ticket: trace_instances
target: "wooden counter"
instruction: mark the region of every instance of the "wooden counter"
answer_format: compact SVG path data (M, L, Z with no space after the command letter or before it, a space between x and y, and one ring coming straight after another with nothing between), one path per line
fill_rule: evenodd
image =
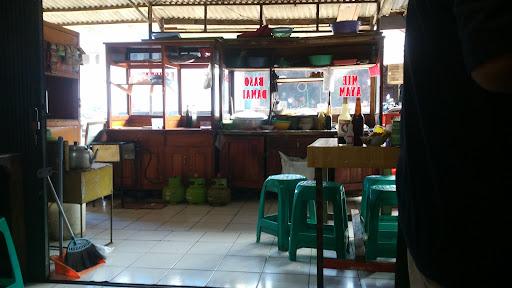
M322 181L323 177L322 172L322 168L328 168L331 170L335 168L353 168L357 167L366 168L392 168L396 167L399 155L399 147L359 147L342 145L338 145L336 138L322 138L307 147L308 162L308 166L315 168L315 178L317 186L316 193L317 241L317 287L323 287L323 268L351 269L373 271L394 271L394 263L386 262L366 262L348 259L340 260L323 258L323 233L322 228L323 206Z
M107 129L107 141L118 142L134 142L136 146L135 159L129 160L124 160L120 163L114 163L114 186L117 188L132 189L161 190L167 183L168 178L172 176L181 176L185 179L191 177L198 177L210 179L214 176L214 131L210 129L180 128L167 130L144 128L135 128L131 129ZM119 165L123 165L122 174Z

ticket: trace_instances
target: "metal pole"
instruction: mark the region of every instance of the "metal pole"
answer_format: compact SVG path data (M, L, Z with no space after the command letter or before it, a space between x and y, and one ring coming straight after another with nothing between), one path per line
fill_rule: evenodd
M318 3L316 5L316 30L318 33L319 29L319 20L320 22L319 15L319 7L320 7Z
M147 18L148 24L148 39L152 39L152 24L153 20L152 11L152 4L148 5L148 20Z
M207 13L208 15L207 10L207 5L204 5L204 23L203 32L205 32L206 34L207 30L207 18L208 17Z
M59 203L63 203L63 138L58 136L57 147L57 169L58 173L57 177L57 181L58 199L54 199ZM63 222L63 212L59 214L58 220L59 242L59 255L62 256L63 254L63 239L64 235L63 228L64 223Z

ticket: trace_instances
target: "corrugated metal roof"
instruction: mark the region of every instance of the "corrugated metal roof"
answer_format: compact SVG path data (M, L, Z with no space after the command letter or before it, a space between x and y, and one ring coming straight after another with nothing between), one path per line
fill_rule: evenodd
M360 3L374 0L356 0L356 3L349 3L353 0L345 0L348 4L341 4L335 3L343 0L161 0L157 1L133 0L43 0L43 17L45 21L63 25L121 23L146 22L147 8L147 2L153 3L153 14L156 19L165 20L165 23L181 23L185 20L198 21L204 19L204 5L212 5L207 7L208 20L230 21L259 20L259 5L263 5L263 14L266 20L281 20L316 19L316 3L320 3L319 8L319 18L324 19L331 19L336 18L344 20L375 16L377 12L377 5L373 3ZM405 11L409 0L381 0L381 15L387 15L391 12L398 11Z

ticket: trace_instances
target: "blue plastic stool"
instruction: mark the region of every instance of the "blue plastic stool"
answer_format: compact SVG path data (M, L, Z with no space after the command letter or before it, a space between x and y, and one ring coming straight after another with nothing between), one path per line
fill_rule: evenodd
M15 248L6 220L2 217L0 220L0 232L3 236L6 244L11 265L11 268L13 272L13 278L3 279L5 278L0 278L0 287L15 288L24 287L23 279L22 276Z
M287 251L289 242L289 226L294 193L296 185L300 182L308 179L302 175L292 174L280 174L269 176L265 181L261 191L256 232L256 242L260 242L261 231L278 237L278 249L281 251ZM265 195L270 192L278 194L278 209L277 214L269 215L264 215Z

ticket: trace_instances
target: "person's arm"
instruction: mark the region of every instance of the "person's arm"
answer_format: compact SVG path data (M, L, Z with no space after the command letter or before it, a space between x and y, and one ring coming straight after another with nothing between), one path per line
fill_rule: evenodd
M504 93L512 93L512 81L511 77L512 61L512 54L508 54L503 56L492 59L478 66L471 71L471 75L472 77L478 85L485 89L493 92Z
M504 93L512 93L512 82L509 77L512 66L512 49L506 43L512 36L512 32L509 28L510 16L510 11L512 11L512 1L506 0L453 0L453 12L455 16L460 38L466 66L468 71L475 82L482 88L493 92Z

